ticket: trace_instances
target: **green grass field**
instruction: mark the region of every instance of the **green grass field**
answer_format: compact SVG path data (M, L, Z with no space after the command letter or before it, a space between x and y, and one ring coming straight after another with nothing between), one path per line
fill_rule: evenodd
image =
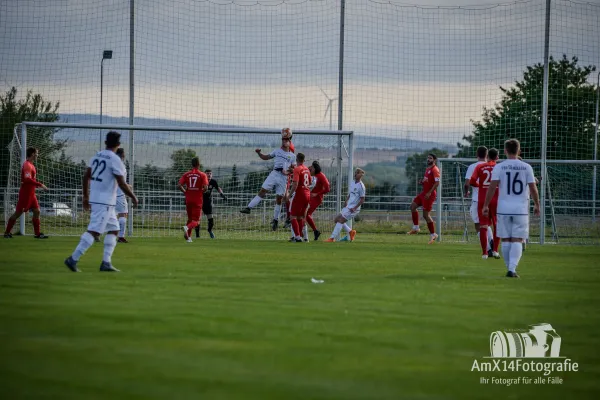
M62 263L79 241L76 237L36 241L29 236L0 241L0 383L4 399L341 399L538 399L558 398L597 399L600 395L600 315L598 311L600 292L600 247L530 246L519 267L520 279L506 279L502 260L481 260L476 246L442 243L426 246L427 236L359 235L357 242L294 244L270 241L200 240L190 244L174 239L137 239L117 247L112 263L124 272L116 274L98 272L103 245L96 244L80 261L81 274L70 273ZM492 331L524 328L537 322L550 322L562 338L561 354L579 364L579 371L550 373L563 379L563 384L519 385L480 384L480 377L544 377L541 372L470 372L475 359L482 361L490 355L489 338ZM326 281L322 284L311 284L312 277Z

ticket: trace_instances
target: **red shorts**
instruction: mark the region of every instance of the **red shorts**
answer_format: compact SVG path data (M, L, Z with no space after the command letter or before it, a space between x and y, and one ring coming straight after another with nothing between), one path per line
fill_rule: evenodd
M303 216L306 210L309 205L310 199L310 192L296 192L293 199L291 201L290 212L291 216L297 217L299 216Z
M315 197L311 197L309 203L309 209L307 215L309 215L311 216L316 209L321 205L323 200L321 197L317 196Z
M37 198L35 194L25 194L19 193L18 201L16 208L16 212L21 212L26 213L33 209L40 209L39 204Z
M188 203L186 204L186 208L188 219L188 220L193 221L200 221L201 217L202 208L202 204L192 204Z
M478 205L478 210L479 222L480 226L482 225L486 225L491 226L492 224L495 225L497 224L497 203L491 203L489 206L489 211L488 216L484 216L482 212L483 207L483 203L480 204L482 205Z
M413 200L413 202L417 204L417 206L421 207L422 205L423 210L426 211L430 212L436 199L437 195L436 193L432 193L428 200L425 197L425 193L420 193L420 194L416 196Z

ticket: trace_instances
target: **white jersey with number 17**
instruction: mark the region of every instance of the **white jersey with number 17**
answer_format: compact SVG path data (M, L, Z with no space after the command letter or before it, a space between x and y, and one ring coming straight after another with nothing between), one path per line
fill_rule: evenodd
M492 181L499 181L499 191L497 215L529 215L529 195L528 184L535 183L535 179L532 167L528 164L520 160L510 159L502 162L496 165L492 172Z
M90 198L89 202L93 204L98 204L110 206L116 206L116 201L118 184L115 175L126 177L126 171L125 166L119 157L113 151L107 150L103 150L94 155L89 162L88 168L91 168Z

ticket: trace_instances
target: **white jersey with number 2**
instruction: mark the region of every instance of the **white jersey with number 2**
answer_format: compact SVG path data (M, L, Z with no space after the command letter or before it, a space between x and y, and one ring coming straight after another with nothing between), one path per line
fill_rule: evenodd
M529 215L529 195L528 184L535 183L535 179L532 167L528 164L520 160L510 159L502 162L496 165L492 172L492 181L499 181L499 191L497 215Z
M102 150L92 157L88 166L91 170L90 197L89 203L111 206L116 206L116 201L118 184L115 175L126 177L126 171L125 166L119 157L113 151L107 150Z

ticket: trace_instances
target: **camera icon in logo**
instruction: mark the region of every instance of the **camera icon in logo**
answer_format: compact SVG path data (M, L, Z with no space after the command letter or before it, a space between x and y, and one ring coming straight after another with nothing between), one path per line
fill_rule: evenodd
M496 358L548 358L559 357L561 342L561 338L549 323L542 323L529 326L529 332L516 332L496 331L491 333L490 338L490 347L491 357Z

